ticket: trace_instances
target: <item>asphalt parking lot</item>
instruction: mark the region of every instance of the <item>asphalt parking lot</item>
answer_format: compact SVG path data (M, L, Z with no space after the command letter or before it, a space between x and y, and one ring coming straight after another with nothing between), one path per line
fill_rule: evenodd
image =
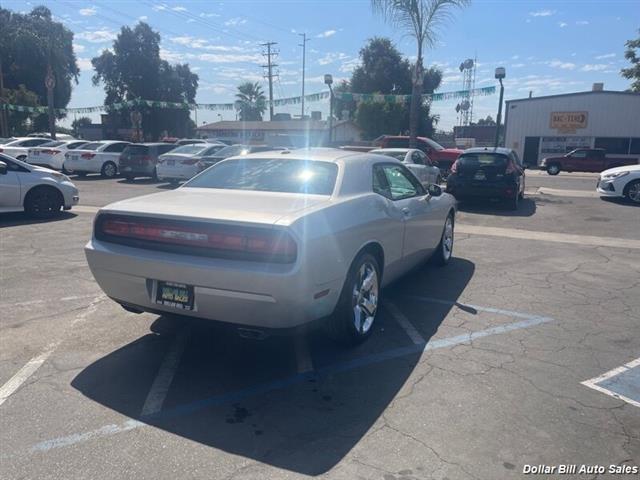
M522 477L525 465L640 466L640 368L635 361L640 355L640 208L622 202L601 200L594 192L595 175L562 173L556 177L528 170L526 199L514 213L493 204L461 205L456 227L455 259L445 268L425 266L385 291L382 312L371 340L355 349L338 348L317 333L259 341L241 339L229 328L173 317L128 313L101 294L88 269L82 248L89 237L96 208L119 199L166 190L169 185L140 180L131 185L122 179L72 178L80 190L80 206L52 221L36 222L15 214L0 216L0 292L0 479L108 479L115 478L272 479L318 476L340 479L497 479ZM584 478L609 478L607 473L578 476Z

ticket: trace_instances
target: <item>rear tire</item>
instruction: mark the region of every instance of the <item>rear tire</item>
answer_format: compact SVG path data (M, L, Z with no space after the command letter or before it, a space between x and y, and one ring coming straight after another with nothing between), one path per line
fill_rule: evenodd
M518 193L513 198L509 198L507 201L507 207L508 209L513 211L517 211L519 206L520 194Z
M378 310L380 294L380 267L377 259L371 254L363 251L352 263L335 310L331 316L324 323L325 334L338 343L352 346L357 345L365 341L371 334Z
M625 186L624 193L625 198L636 205L640 205L640 180L635 180L630 182Z
M103 165L101 171L101 175L106 178L112 178L116 176L117 174L117 167L115 163L110 161L103 163Z
M560 173L560 169L559 165L555 164L552 164L547 167L547 173L550 175L557 175Z
M27 157L26 155L20 155L16 157L18 160L22 161L26 161Z
M67 170L64 166L63 164L63 166L61 172L66 175L70 175L74 172Z
M47 186L39 186L30 190L27 194L24 203L25 212L30 216L36 218L50 218L59 214L64 203L62 195L57 189Z
M434 253L431 258L432 263L438 266L444 266L448 264L452 256L454 243L454 233L455 219L453 213L450 213L445 222L441 239Z

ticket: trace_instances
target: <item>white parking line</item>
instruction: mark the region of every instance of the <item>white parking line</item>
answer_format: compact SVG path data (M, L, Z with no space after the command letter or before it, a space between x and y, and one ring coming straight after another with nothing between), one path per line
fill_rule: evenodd
M626 402L637 407L640 407L640 402L619 394L603 387L598 384L627 371L640 366L640 358L638 358L621 366L611 370L597 377L581 382L581 384L612 397Z
M640 249L640 240L620 238L570 234L527 230L495 227L490 227L457 223L456 226L456 232L465 234L493 236L516 239L575 244L587 246L596 246L622 248L636 249Z
M412 345L409 349L405 347L377 354L368 355L356 361L341 362L325 368L335 371L347 371L357 368L408 355L413 355L417 352L429 351L468 343L481 338L527 328L553 321L553 318L536 315L487 307L469 306L477 310L507 315L524 319L513 323L492 327L482 330L455 336L433 340L421 346ZM54 449L82 443L91 439L110 436L123 432L147 426L147 424L133 419L129 419L118 425L110 424L87 432L74 434L43 441L35 444L29 449L29 453L40 452L46 452ZM238 399L285 388L283 385L289 386L305 381L304 375L297 374L295 378L284 381L280 380L247 388L238 392L227 393L204 401L195 401L193 409L184 409L185 413L178 413L184 406L169 410L166 414L188 414L198 409L206 408L208 404L217 405L222 403L221 397L227 397L234 401ZM431 298L422 300L451 305L463 305L456 302Z
M48 349L30 360L8 381L0 388L0 406L34 373L35 373L51 354L57 345L51 345Z
M585 190L563 189L558 189L546 187L538 187L536 194L545 195L565 197L595 198L600 196L597 191L593 190Z
M165 356L149 391L141 412L141 416L150 415L160 412L174 377L176 371L179 365L182 354L189 336L189 329L182 329L175 338L169 350Z
M18 390L23 383L35 373L55 350L64 340L63 338L47 346L45 350L30 360L0 388L0 406L14 393ZM86 309L74 318L68 327L72 327L83 321L96 310L98 303L107 297L102 295L94 296L94 300L88 305Z
M427 342L425 340L405 315L392 302L385 300L384 306L392 315L397 322L411 339L414 344L424 344Z

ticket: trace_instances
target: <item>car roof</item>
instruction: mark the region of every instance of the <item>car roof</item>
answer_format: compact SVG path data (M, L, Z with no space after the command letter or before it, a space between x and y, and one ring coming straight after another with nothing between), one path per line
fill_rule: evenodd
M153 146L157 146L168 145L173 146L173 144L171 144L163 142L146 142L144 143L134 143L130 144L133 146L140 145L149 147Z
M465 149L462 154L475 153L495 153L503 155L507 155L512 154L513 150L508 148L502 147L472 147L474 148Z

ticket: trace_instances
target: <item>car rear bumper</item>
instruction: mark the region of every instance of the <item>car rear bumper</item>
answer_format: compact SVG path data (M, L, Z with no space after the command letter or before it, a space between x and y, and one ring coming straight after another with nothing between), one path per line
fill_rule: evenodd
M67 171L74 172L101 173L102 164L94 161L82 159L75 160L71 159L66 159L64 163L64 167Z
M118 168L120 173L125 176L127 175L154 176L156 169L155 164L141 165L135 165L119 164Z
M195 165L191 165L187 166L181 165L169 166L165 164L158 164L156 169L158 178L162 180L167 179L174 179L187 180L191 178L197 174L201 170Z
M446 191L458 199L463 198L513 198L519 193L517 183L504 183L488 182L484 183L472 182L462 182L449 179Z
M314 283L311 275L306 275L300 265L269 264L190 256L147 250L104 242L93 239L84 247L90 269L97 282L105 293L117 302L136 307L144 311L167 312L252 327L274 329L295 327L329 315L335 307L342 286L338 282L319 286ZM191 311L182 310L156 303L154 294L158 279L194 286L195 309ZM317 292L329 290L328 294L316 299Z

